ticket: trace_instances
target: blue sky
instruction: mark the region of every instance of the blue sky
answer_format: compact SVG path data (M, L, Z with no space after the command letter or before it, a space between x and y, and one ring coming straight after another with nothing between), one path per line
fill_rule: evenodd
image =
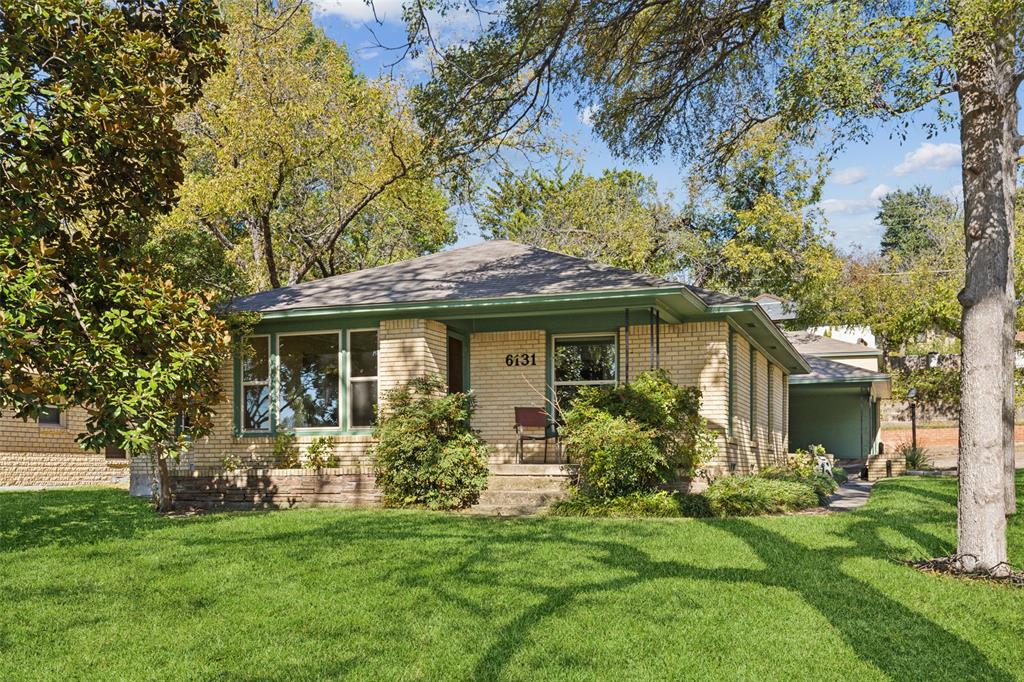
M845 248L858 246L872 251L878 247L881 229L874 219L880 197L890 190L925 184L959 199L961 192L960 146L956 130L948 130L929 140L921 126L910 128L904 140L892 134L891 128L879 127L870 142L849 146L833 160L831 176L825 186L821 206L839 245ZM346 46L357 70L371 77L377 76L396 56L378 48L378 42L387 45L400 45L404 38L400 0L375 0L377 20L363 0L313 0L316 21L330 37ZM648 163L627 163L612 156L602 141L596 137L571 102L561 102L557 110L559 131L573 140L576 153L583 158L585 171L595 174L606 168L631 168L655 177L661 190L683 197L685 180L684 161L667 156ZM474 29L470 17L450 16L438 22L449 41L461 39ZM405 61L394 69L394 75L413 81L422 78L426 71L424 61ZM460 245L479 240L471 224L463 224ZM922 114L917 124L929 122L929 114Z

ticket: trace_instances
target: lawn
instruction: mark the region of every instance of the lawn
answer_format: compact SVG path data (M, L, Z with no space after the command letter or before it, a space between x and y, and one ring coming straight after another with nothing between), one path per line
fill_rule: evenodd
M98 489L0 493L0 679L425 679L896 679L1001 680L1024 676L1024 590L926 575L897 563L899 559L949 554L955 531L955 481L906 478L879 483L867 508L851 513L742 520L616 520L539 518L510 521L420 512L315 509L163 519L121 491ZM1016 518L1010 527L1013 562L1024 567L1024 522Z

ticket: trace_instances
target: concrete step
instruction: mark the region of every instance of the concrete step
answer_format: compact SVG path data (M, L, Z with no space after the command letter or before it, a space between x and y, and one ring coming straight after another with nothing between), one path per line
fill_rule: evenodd
M574 465L556 464L492 464L490 467L492 476L558 476L567 477L573 474L576 468Z
M534 491L498 491L486 490L481 493L479 504L488 505L509 505L513 506L525 504L544 505L566 496L564 491L548 491L544 492Z
M491 475L488 480L487 490L556 491L564 490L568 485L570 481L569 477L563 475L557 476L513 475Z

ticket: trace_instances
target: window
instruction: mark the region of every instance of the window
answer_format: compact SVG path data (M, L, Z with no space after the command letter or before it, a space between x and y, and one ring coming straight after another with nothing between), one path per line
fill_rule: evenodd
M45 426L58 427L62 426L61 411L57 406L45 406L39 414L38 417L38 424L41 426Z
M351 428L366 428L374 425L377 402L378 383L377 379L378 365L378 335L376 330L349 331L348 355L349 363L348 373L349 379L348 391L349 411L349 423Z
M615 385L617 378L616 353L616 336L578 336L574 337L554 337L554 386L556 401L560 409L567 409L581 386L592 385Z
M278 422L284 429L295 429L339 426L339 389L340 385L339 362L339 334L335 332L279 335L278 340Z
M270 340L268 336L254 336L246 339L242 348L241 371L241 408L242 422L241 427L243 431L266 431L270 429Z

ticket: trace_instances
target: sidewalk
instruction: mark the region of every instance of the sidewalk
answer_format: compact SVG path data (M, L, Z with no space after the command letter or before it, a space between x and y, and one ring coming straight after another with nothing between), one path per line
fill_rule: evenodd
M835 493L829 498L828 507L829 511L849 511L865 506L874 483L858 479L850 479L845 483L841 484Z

